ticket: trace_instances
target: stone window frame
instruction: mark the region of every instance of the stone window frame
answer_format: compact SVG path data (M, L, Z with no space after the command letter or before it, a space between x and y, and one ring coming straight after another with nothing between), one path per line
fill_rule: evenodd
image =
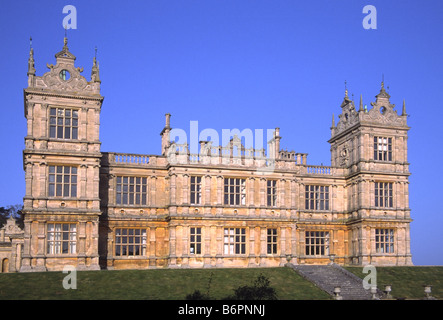
M230 177L225 177L223 186L224 188L224 202L223 200L224 205L235 206L246 206L246 178Z
M331 239L331 232L328 230L305 230L305 255L309 257L325 257L329 256L330 252L330 247L332 242Z
M189 228L189 242L190 246L189 247L189 251L190 255L201 255L202 253L202 236L203 238L202 232L203 228L199 226L193 226Z
M277 180L275 179L267 179L266 186L267 206L270 207L277 207L277 192L278 194L277 185Z
M57 255L75 255L77 252L77 240L78 235L77 228L77 223L69 222L48 222L46 225L46 254L50 256ZM66 231L63 227L67 227ZM66 253L65 250L65 244L66 246ZM51 226L54 228L51 230Z
M375 228L374 233L375 252L378 254L394 254L395 252L395 247L396 249L395 243L396 233L394 228Z
M278 254L278 241L279 237L278 230L277 228L267 228L267 244L266 242L267 248L267 254L274 255Z
M322 211L331 211L331 194L330 185L312 184L305 184L305 210Z
M196 205L202 204L202 176L192 175L190 177L190 191L189 195L190 199L189 198L190 204Z
M78 108L74 108L57 106L49 106L49 117L48 135L50 139L65 140L78 140L79 131L80 111ZM68 110L69 112L69 116L66 116Z
M373 153L374 153L373 157L374 161L393 162L393 144L394 140L393 137L385 136L374 136L373 139L373 144L374 142L373 149L374 147Z
M385 181L375 181L374 184L374 207L379 208L394 208L394 184L393 182ZM388 192L388 194L385 193ZM385 204L388 203L388 205Z
M131 257L147 257L147 236L148 232L147 228L143 227L115 227L114 230L113 255L120 258Z
M50 164L48 167L48 197L53 198L78 198L78 177L79 171L77 166L67 165L54 164ZM66 171L69 167L69 172Z
M115 204L123 206L148 206L149 185L149 181L148 177L144 176L117 175L115 178ZM127 182L124 180L127 179ZM137 182L139 178L139 182ZM130 181L133 180L133 182Z
M246 255L246 228L241 228L233 227L235 228L227 227L223 227L223 255Z

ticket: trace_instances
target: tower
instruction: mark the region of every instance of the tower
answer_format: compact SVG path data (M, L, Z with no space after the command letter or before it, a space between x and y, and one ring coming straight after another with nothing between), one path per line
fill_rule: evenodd
M21 271L42 271L61 270L67 264L79 269L99 270L98 257L98 226L100 213L99 184L99 168L101 156L99 134L100 114L103 98L100 94L100 83L98 62L94 56L90 82L82 75L83 69L75 66L76 57L69 51L67 38L65 36L62 50L55 55L56 64L47 64L49 71L40 76L36 76L32 44L28 64L28 87L24 89L24 109L27 122L27 132L23 157L26 185L26 190L24 198L25 234Z
M347 89L341 107L342 111L336 126L333 119L331 130L331 166L343 168L346 181L344 202L344 207L348 215L348 246L350 262L354 264L411 265L410 240L410 213L408 191L409 164L407 158L407 147L408 129L405 102L400 116L395 109L395 105L390 103L390 96L386 91L382 81L380 91L376 96L375 102L371 103L372 109L363 108L363 100L361 96L358 111L354 103L348 96Z

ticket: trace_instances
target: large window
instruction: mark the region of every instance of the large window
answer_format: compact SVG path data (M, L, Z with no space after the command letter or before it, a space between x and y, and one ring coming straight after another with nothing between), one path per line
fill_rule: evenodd
M374 160L385 161L392 161L392 138L384 137L374 137Z
M246 205L246 188L245 179L235 178L224 178L224 204L229 205Z
M50 121L49 134L50 138L65 139L78 139L78 110L69 109L61 108L54 108L50 108Z
M277 182L276 180L267 180L267 205L272 207L277 205L276 201L277 199L277 190L276 186Z
M146 255L146 229L134 228L116 228L115 231L115 256L142 256Z
M76 224L70 223L47 223L47 254L76 254L77 235Z
M190 254L201 254L201 232L202 228L200 227L191 227L190 230Z
M245 228L224 228L224 254L246 254L246 232Z
M201 204L201 177L199 176L191 176L190 179L190 188L191 186L190 195L190 203L193 204Z
M48 195L51 197L77 197L77 167L65 166L61 166L49 165L48 190Z
M117 176L116 181L116 203L123 205L147 205L147 177L135 177Z
M394 229L375 229L375 240L376 252L379 253L393 253L394 251Z
M375 182L375 207L383 207L392 208L393 206L393 183L385 182Z
M277 254L277 229L273 228L269 228L268 230L267 228L267 253L270 254Z
M311 185L305 185L305 209L310 210L329 210L329 186Z
M328 231L305 231L305 247L306 248L305 253L307 256L324 256L329 255L329 244L330 240Z

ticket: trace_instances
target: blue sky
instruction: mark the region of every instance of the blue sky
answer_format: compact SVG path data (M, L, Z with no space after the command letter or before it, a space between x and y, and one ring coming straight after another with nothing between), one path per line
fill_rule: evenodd
M0 137L2 145L0 160L0 206L21 203L25 188L22 154L26 132L22 91L27 85L27 62L29 51L29 36L33 38L37 75L47 72L46 63L55 63L54 55L63 47L63 6L74 5L77 10L77 29L68 31L70 51L77 57L76 65L85 67L84 75L89 79L94 50L97 45L104 102L101 117L101 131L102 151L160 154L160 132L164 125L164 113L172 113L171 126L188 130L190 121L199 121L199 129L212 128L217 130L237 128L266 129L280 127L282 148L309 153L308 163L330 165L329 139L332 114L338 115L344 94L344 81L357 102L362 93L364 104L370 105L379 91L382 73L394 104L399 111L405 98L409 120L410 202L412 211L411 244L414 263L418 265L443 264L443 212L441 204L443 172L441 167L443 134L441 129L443 80L443 1L343 0L284 1L278 0L224 0L70 1L21 1L2 0L0 7L0 44L1 96ZM362 11L367 4L377 8L377 30L365 30L361 24L365 16Z

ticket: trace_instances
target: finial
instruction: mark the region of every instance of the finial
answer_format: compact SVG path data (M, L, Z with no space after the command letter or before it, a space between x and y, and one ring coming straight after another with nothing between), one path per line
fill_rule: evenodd
M382 80L381 85L381 89L384 90L384 75L382 72Z
M97 64L97 46L95 46L95 54L93 60L93 66L95 67Z
M335 117L333 113L332 116L332 127L335 128Z
M348 97L347 82L345 79L345 97Z
M64 29L65 29L64 44L64 48L67 48L68 41L67 36L67 25L65 25Z
M363 111L363 106L362 95L361 93L360 98L359 111Z
M28 63L28 71L27 75L35 75L35 66L33 54L34 56L34 54L32 46L32 37L30 37L30 49Z
M405 102L405 98L403 101L402 116L406 116L407 115L406 111Z
M99 65L97 61L97 46L95 46L95 54L93 60L93 64L91 74L91 80L95 82L101 82L99 75Z

